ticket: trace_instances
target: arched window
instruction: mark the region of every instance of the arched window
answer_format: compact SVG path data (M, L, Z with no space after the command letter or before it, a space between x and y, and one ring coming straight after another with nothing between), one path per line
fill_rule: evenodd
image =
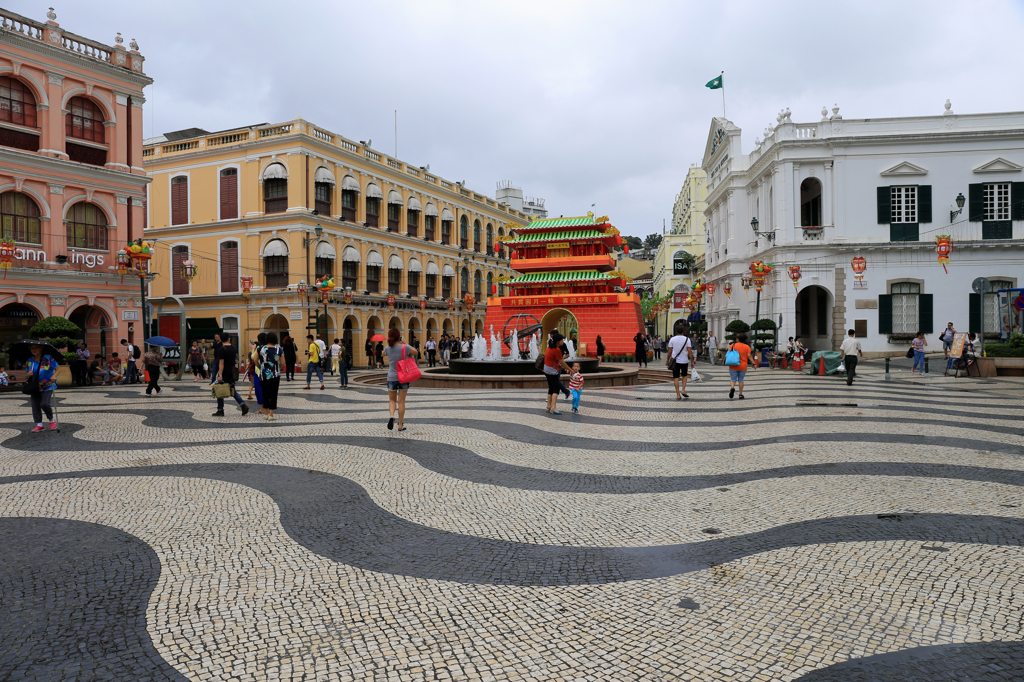
M41 244L40 211L37 205L28 195L10 190L0 195L0 232L4 239L10 239L16 242L35 244Z
M469 268L463 267L461 274L461 291L460 296L464 296L465 294L469 293L470 289L470 277L468 269Z
M282 164L274 163L266 168L263 175L265 214L286 212L288 204L288 187L287 172Z
M274 239L267 244L264 250L263 261L266 289L287 289L289 282L289 272L288 268L289 252L287 244L282 239Z
M381 205L383 198L382 190L375 183L371 183L366 186L365 209L365 225L371 227L377 227L379 224L379 220Z
M326 216L331 216L332 204L332 198L335 181L333 173L325 167L319 167L315 173L315 209L320 214Z
M480 302L482 299L482 280L481 273L478 269L474 274L474 296L477 302Z
M402 272L404 269L404 264L400 256L393 254L389 257L388 266L388 293L392 294L397 296L400 292Z
M36 102L32 91L20 81L3 76L0 80L0 121L6 122L31 128L38 128L36 109ZM0 133L0 145L31 151L37 151L39 147L39 135L5 128L1 128Z
M72 97L67 104L68 113L66 117L66 137L75 138L103 144L105 143L105 117L99 106L89 99L81 97Z
M401 194L394 190L390 190L388 197L388 232L399 232L401 214L404 203Z
M492 224L488 223L486 227L486 253L491 254L493 251L493 228Z
M316 278L327 277L333 277L334 273L333 265L336 258L336 251L332 245L326 241L321 241L317 243L315 251L315 274Z
M349 222L356 222L357 201L360 190L359 184L351 175L346 175L342 181L342 219Z
M436 208L432 203L428 203L425 208L424 213L424 236L426 240L433 241L436 239L435 228L438 215L438 212Z
M107 250L107 219L105 213L96 205L85 202L81 202L74 205L69 209L66 220L67 240L67 247L103 250Z
M468 221L465 215L463 215L460 220L460 244L462 249L468 249Z
M419 221L419 217L422 212L422 205L416 197L410 197L407 208L407 235L414 237L418 236Z
M473 235L474 239L474 251L479 252L481 251L481 225L479 220L475 220L474 223Z
M820 227L822 224L821 203L822 195L821 183L816 179L812 178L808 178L802 181L800 188L801 200L801 227Z
M383 267L383 259L379 252L372 250L367 254L366 277L366 290L370 293L378 293L380 289L381 272Z
M454 217L448 208L443 208L441 214L441 223L442 243L448 245L452 245L452 234L454 223Z
M220 266L221 292L225 293L236 292L239 290L238 251L238 243L235 241L225 241L220 244Z
M184 261L188 260L189 254L189 247L184 245L180 245L172 247L172 291L173 295L188 295L190 292L189 282L182 275L181 271Z
M486 289L486 296L491 296L492 294L493 278L493 274L489 272L487 275L486 284L487 284Z

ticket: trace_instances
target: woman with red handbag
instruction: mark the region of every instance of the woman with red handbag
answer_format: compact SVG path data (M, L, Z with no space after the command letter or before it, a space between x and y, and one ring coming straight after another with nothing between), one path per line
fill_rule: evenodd
M393 328L388 331L387 346L383 351L388 359L388 373L387 382L389 393L389 420L386 427L391 431L394 427L396 405L398 412L398 431L405 431L404 418L406 397L410 384L421 376L420 371L413 356L420 353L413 347L401 342L401 333Z

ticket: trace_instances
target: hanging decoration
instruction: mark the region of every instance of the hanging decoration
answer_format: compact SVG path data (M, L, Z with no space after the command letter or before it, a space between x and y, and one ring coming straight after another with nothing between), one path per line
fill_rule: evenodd
M448 299L447 300L448 306L448 310L450 311L454 310L454 308L455 304L454 299L450 298Z
M802 277L801 273L801 269L799 265L794 265L788 267L789 274L794 286L794 290L798 290L799 285L799 281Z
M299 296L303 297L307 295L309 288L307 282L303 279L298 282L296 290Z
M692 287L692 294L695 300L699 303L702 299L706 286L698 280Z
M149 271L149 262L153 254L153 250L148 243L140 238L133 242L129 242L125 249L130 255L135 273L141 278L145 278Z
M709 296L709 298L713 299L713 296L716 290L716 284L713 282L711 282L706 285L706 289Z
M125 249L116 253L117 272L121 277L121 283L123 284L123 278L125 274L130 274L132 271L132 264L131 255L126 246Z
M389 312L394 312L395 300L396 300L394 295L389 293L386 300L388 307Z
M419 302L419 306L421 310L421 311L425 311L427 307L427 299L425 296L421 296Z
M0 269L4 269L4 278L6 278L7 272L12 266L15 250L15 242L9 239L0 240Z
M320 297L320 302L325 303L329 302L330 298L330 293L335 287L333 277L325 275L316 281L315 288L319 291Z
M253 277L248 275L243 275L239 278L242 288L242 292L243 296L247 297L250 295L253 282Z
M463 302L466 307L468 312L472 313L474 308L475 300L474 296L470 293L467 292L463 298Z
M770 264L766 264L759 260L758 260L751 263L750 268L753 278L754 285L757 292L761 292L773 268Z
M947 264L951 261L949 257L953 250L953 241L951 235L938 235L935 239L935 249L938 256L938 262L943 265L944 271L948 274Z
M186 260L182 262L181 273L182 278L191 283L197 273L198 269L197 264L191 260Z
M863 280L863 274L866 269L866 259L861 256L856 256L851 261L851 265L854 272L854 276L857 281Z
M741 285L745 292L746 297L749 299L749 291L752 285L753 281L753 277L750 275L741 275Z
M344 294L344 300L346 304L350 304L352 301L352 287L345 287Z
M723 291L727 297L731 297L731 295L733 288L731 281L726 281L723 285Z

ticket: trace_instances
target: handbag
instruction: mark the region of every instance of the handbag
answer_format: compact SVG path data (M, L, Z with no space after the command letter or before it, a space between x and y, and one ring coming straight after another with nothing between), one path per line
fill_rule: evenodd
M22 388L22 393L28 395L36 395L41 393L41 391L37 374L32 374L26 378Z
M539 354L537 359L535 360L534 364L537 370L543 372L545 364L544 354Z
M405 358L405 344L403 344L402 351L402 359L396 363L396 370L399 383L411 383L421 378L422 372L413 357Z
M688 341L684 343L682 348L671 358L670 358L667 366L669 370L673 370L677 363L677 359L680 353L687 349L689 339L686 340Z
M741 365L741 360L739 351L733 349L733 345L731 344L725 356L725 365L731 367L737 367Z
M216 399L222 399L230 397L232 394L232 388L230 384L221 382L212 384L212 397Z
M914 350L915 349L911 348L910 349L909 348L905 357L909 359L913 358L914 356Z

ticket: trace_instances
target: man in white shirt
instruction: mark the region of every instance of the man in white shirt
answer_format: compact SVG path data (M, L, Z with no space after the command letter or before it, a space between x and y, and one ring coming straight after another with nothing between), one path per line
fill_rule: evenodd
M674 336L669 340L666 355L666 366L671 368L678 401L690 397L685 393L690 364L694 357L691 339L688 337L689 327L685 322L677 322L674 328Z
M425 344L425 348L427 352L428 360L428 367L434 367L436 363L436 344L434 340L429 336Z
M716 365L718 345L717 339L712 332L709 332L707 342L708 342L709 358L712 364Z
M332 376L339 371L339 362L341 350L338 339L334 339L332 346L330 347L331 371Z
M841 345L840 351L843 355L843 361L847 375L847 382L848 386L852 385L855 374L855 370L858 360L863 355L860 342L855 337L855 329L849 329L847 337Z

